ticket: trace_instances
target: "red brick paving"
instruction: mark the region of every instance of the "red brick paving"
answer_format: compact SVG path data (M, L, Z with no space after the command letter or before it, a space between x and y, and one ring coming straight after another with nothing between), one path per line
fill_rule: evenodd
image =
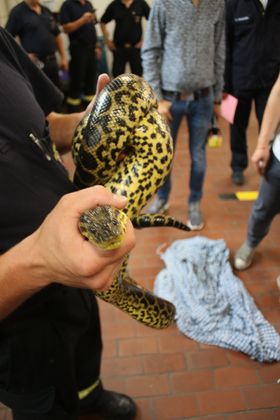
M101 302L100 305L103 328L104 352L102 368L102 375L105 386L128 394L135 398L139 408L137 420L180 420L184 419L205 420L280 420L280 385L276 382L280 377L280 363L262 364L253 360L243 354L216 347L198 343L180 334L175 325L164 331L157 331L141 325L108 304ZM206 228L198 234L214 239L223 238L233 253L245 237L247 222L252 202L221 201L218 194L237 191L230 181L228 126L221 122L224 139L222 147L218 149L208 149L208 169L202 206L206 220ZM266 318L280 331L279 291L276 286L275 279L280 273L280 249L279 245L280 229L279 216L273 222L270 233L260 246L253 266L245 272L237 274L242 280ZM169 245L176 239L191 237L197 233L188 234L167 228L156 228L137 232L137 244L130 258L130 273L135 280L144 285L151 288L158 272L164 267L156 252L158 246L164 243ZM189 163L185 124L181 128L174 164L170 214L185 221L187 208L186 204ZM246 185L239 190L254 190L258 188L259 180L252 165L246 171ZM253 115L250 124L249 147L251 153L256 140L256 122ZM8 420L3 412L0 407L0 420Z

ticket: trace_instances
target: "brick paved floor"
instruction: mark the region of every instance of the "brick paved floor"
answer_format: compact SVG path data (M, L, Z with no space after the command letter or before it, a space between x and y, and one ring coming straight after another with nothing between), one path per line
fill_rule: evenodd
M137 420L180 420L185 419L206 420L280 420L280 384L276 383L280 375L280 364L261 364L242 354L213 346L203 345L180 334L175 326L163 331L157 331L144 327L111 306L101 302L100 306L102 319L104 350L102 369L102 377L106 387L127 393L136 399L139 409ZM206 221L206 228L198 234L214 239L223 238L232 252L236 250L245 236L247 221L252 203L236 201L221 201L219 197L220 193L237 191L230 182L228 124L221 123L225 143L220 149L208 149L208 169L205 187L205 194L202 206ZM269 234L259 247L253 266L248 270L238 275L242 280L266 318L280 331L280 322L279 293L275 281L280 272L280 220L278 216L274 221ZM152 288L155 277L164 265L155 252L161 243L171 244L176 239L195 236L167 228L156 229L137 232L137 244L130 258L130 274L140 283L147 287ZM189 161L186 136L186 126L182 124L174 164L170 214L185 221L187 208L186 202L189 167ZM246 184L238 190L257 190L259 179L251 164L246 173ZM252 116L250 124L249 149L253 150L257 132L255 118ZM8 420L5 415L0 408L0 420Z

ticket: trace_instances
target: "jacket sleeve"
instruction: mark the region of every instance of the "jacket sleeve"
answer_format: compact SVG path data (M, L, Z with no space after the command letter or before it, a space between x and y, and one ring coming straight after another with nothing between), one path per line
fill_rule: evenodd
M215 100L221 101L224 84L224 79L225 57L225 12L224 1L221 1L220 12L219 18L216 24L215 31L215 57L214 59L215 77L214 94Z
M225 79L224 87L224 91L228 93L232 93L232 47L233 29L232 20L233 22L232 2L228 0L226 2L226 55L225 68L224 81Z
M161 58L163 47L165 28L165 11L160 0L155 0L151 10L147 24L147 27L144 36L144 40L141 51L143 70L143 76L151 85L157 96L158 100L162 100L161 71Z

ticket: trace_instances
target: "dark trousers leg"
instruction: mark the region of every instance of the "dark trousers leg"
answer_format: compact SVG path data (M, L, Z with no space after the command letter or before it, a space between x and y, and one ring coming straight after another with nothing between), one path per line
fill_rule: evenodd
M95 93L97 80L97 62L94 49L89 49L87 52L87 57L88 57L86 65L85 74L84 86L83 91L84 95L88 97L92 97Z
M252 95L248 93L249 94L236 95L238 98L238 103L235 116L234 123L230 127L230 137L231 155L232 153L231 162L231 167L233 171L241 171L245 170L248 164L247 145L246 131L247 129L249 118L251 110L252 99Z
M114 55L113 60L113 66L112 71L113 77L117 77L119 75L124 73L125 71L125 67L128 60L127 52L127 48L121 47L117 47L113 54Z
M69 92L68 96L73 99L80 99L81 94L83 89L83 85L85 77L88 58L87 55L87 51L85 47L79 44L70 44L70 50L71 58L69 66L70 80Z
M171 112L172 116L172 120L170 128L171 130L171 134L173 141L174 155L175 153L176 141L179 128L182 120L185 115L186 117L186 112L187 106L186 101L174 101L171 97L166 99L172 101ZM160 199L167 200L171 192L172 185L171 178L171 170L166 177L163 184L157 192L157 194Z
M78 391L85 389L96 382L100 376L100 366L102 347L98 305L96 299L92 293L81 291L82 299L71 299L66 295L62 295L73 310L80 314L75 321L72 328L62 322L61 331L59 325L53 330L50 325L51 336L48 335L48 330L43 329L48 338L46 341L55 351L54 362L58 365L53 365L48 369L49 356L42 358L38 353L38 360L42 362L45 371L51 371L52 381L52 389L46 388L45 393L41 392L42 384L37 388L40 393L40 397L30 396L29 393L22 403L23 396L13 396L13 402L9 404L13 409L14 420L78 420L79 408ZM32 378L33 370L32 365L30 368ZM37 354L35 348L34 359ZM63 301L59 300L62 306ZM33 331L30 332L33 338ZM69 295L73 291L69 291ZM38 381L42 381L39 377Z
M78 413L74 414L75 413L66 413L62 408L55 406L52 410L47 413L40 413L42 414L37 413L33 414L29 412L30 413L26 413L15 411L13 411L13 420L78 420Z
M134 48L134 47L129 49L129 62L131 70L132 73L137 75L141 76L143 72L141 60L141 53L139 48Z
M60 84L59 73L59 69L56 57L52 57L54 58L48 59L44 62L44 66L43 70L45 73L59 89L61 88Z
M251 91L234 93L238 100L238 104L234 121L234 124L230 128L230 137L232 157L231 164L232 171L242 171L247 168L248 164L247 141L246 132L251 111L252 102L254 101L256 114L259 126L260 127L268 97L270 93L270 89L260 89Z

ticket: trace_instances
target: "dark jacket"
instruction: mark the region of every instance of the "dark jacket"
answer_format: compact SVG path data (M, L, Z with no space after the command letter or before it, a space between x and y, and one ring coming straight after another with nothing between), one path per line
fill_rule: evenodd
M228 92L253 89L271 88L278 76L280 61L280 0L269 0L265 10L259 0L226 0L226 38L227 46L225 80L225 91Z

